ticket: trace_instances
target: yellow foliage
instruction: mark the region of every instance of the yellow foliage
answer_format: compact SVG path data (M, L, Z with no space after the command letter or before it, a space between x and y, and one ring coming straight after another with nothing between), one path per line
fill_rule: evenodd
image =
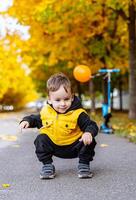
M18 54L17 51L18 45L17 47L18 43L20 48L21 46L21 42L19 43L14 37L14 44L16 44L17 45L13 45L13 43L9 44L9 48L6 52L3 45L2 47L2 42L1 40L0 53L0 104L6 104L10 105L11 104L15 106L16 108L24 106L26 103L27 102L36 98L37 98L37 95L32 82L31 78L27 75L25 70L22 68L23 60L18 61L18 56L22 57L21 56L19 52ZM11 40L13 39L11 38L10 38Z
M90 66L92 73L96 73L101 68L106 66L109 68L118 67L125 73L128 67L128 58L127 56L128 44L127 23L119 16L116 22L116 10L122 9L127 16L128 0L119 1L107 0L101 0L97 1L91 0L59 0L61 1L53 0L14 0L14 5L9 9L8 13L13 16L17 17L22 23L30 26L30 30L31 38L23 44L17 36L13 38L9 48L14 52L19 48L22 52L20 53L22 60L19 65L24 62L30 67L33 77L43 81L53 70L54 65L56 70L56 66L60 66L60 62L66 61L66 67L69 71L76 65L80 63ZM10 58L10 67L15 63L15 56L17 60L17 55L15 52ZM8 80L0 90L4 94L7 88ZM8 56L8 53L5 52L5 56ZM47 65L48 70L42 68L46 68ZM5 48L9 49L6 45ZM58 67L58 69L62 67Z
M129 135L133 137L136 137L136 132L130 132Z

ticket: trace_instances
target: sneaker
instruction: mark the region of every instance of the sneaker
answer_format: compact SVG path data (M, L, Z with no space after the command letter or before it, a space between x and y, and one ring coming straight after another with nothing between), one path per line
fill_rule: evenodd
M40 178L43 179L53 179L55 176L55 166L52 164L47 164L43 165L43 166L40 173Z
M90 168L89 164L79 163L78 168L78 177L81 178L92 178L93 175L91 171L90 172Z

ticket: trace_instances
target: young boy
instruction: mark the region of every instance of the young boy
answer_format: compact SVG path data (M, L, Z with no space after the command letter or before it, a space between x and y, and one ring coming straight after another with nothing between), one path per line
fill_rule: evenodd
M32 115L24 117L20 124L20 128L32 128L36 127L40 129L40 133L34 142L36 149L36 154L40 162L42 162L43 166L40 173L40 178L43 179L55 178L55 167L53 164L52 155L59 157L64 158L79 158L78 171L78 178L88 178L92 177L92 172L90 171L90 167L89 163L93 160L93 157L95 153L94 150L96 143L94 138L98 132L98 128L95 122L90 119L86 112L82 107L80 102L78 98L72 94L71 84L69 79L62 73L58 73L52 76L47 80L48 100L47 105L43 107L39 115Z

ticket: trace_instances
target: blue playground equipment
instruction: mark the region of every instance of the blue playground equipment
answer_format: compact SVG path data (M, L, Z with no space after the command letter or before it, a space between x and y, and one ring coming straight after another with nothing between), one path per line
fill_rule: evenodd
M107 81L107 102L102 104L102 114L104 118L105 121L104 121L100 127L100 131L103 133L108 134L113 133L113 128L108 125L110 124L108 124L112 115L111 114L111 94L110 96L111 90L111 73L115 72L119 72L121 70L119 69L101 69L100 68L99 73L106 73Z

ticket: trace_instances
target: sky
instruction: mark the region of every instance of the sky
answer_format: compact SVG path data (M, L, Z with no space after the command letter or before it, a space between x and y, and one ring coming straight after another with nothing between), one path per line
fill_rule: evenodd
M6 11L11 5L12 7L13 1L13 0L0 0L0 12Z
M18 34L22 40L28 40L30 37L29 31L30 27L28 26L24 26L19 23L18 19L12 17L7 14L3 14L3 12L7 11L9 7L11 7L12 6L14 1L12 0L0 0L0 39L4 39L6 37L7 33L10 35Z

